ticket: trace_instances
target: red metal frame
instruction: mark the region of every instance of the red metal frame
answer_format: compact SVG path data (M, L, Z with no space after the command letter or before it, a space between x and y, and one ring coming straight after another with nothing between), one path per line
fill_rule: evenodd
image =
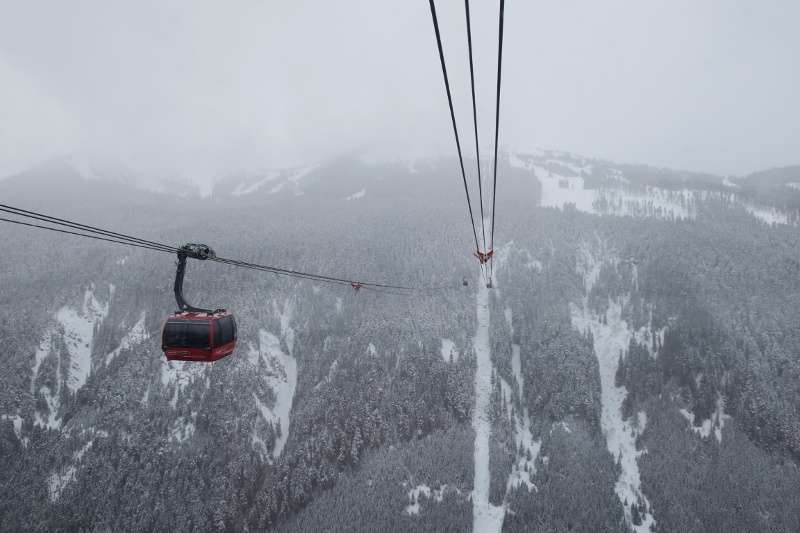
M491 250L486 253L484 253L479 250L477 250L473 255L477 258L482 265L488 262L493 256L493 250Z

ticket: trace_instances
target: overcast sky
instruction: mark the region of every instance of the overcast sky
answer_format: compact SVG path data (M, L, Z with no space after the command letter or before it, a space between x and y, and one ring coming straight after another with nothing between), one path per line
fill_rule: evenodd
M427 0L73 1L0 0L0 178L52 157L78 151L122 161L134 169L149 172L178 172L202 179L238 171L315 162L345 152L367 150L409 155L456 154L429 7ZM565 150L615 161L738 175L770 167L800 163L800 2L796 0L559 0L507 0L506 6L500 146ZM493 137L498 0L473 0L471 6L482 155L488 156ZM463 1L438 0L437 5L463 146L474 154Z

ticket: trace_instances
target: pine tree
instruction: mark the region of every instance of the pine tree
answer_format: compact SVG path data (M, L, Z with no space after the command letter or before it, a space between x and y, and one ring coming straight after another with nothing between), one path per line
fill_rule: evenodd
M642 520L637 503L632 501L631 506L631 515L632 523L637 526L642 525Z

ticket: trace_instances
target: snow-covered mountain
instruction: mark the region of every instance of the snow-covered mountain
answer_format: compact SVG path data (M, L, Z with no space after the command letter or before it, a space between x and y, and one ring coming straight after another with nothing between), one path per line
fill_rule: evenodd
M190 261L185 292L194 303L227 307L237 315L239 339L235 354L209 365L167 362L159 345L162 322L173 310L174 256L6 224L0 230L0 332L6 369L0 381L0 530L112 530L443 531L797 531L800 507L798 370L800 286L800 168L792 166L734 179L618 164L557 152L529 150L504 153L499 165L493 288L489 291L472 255L474 244L458 160L347 156L312 166L228 176L205 195L178 179L167 186L116 166L62 158L0 182L0 201L166 243L206 242L222 256L306 272L406 286L439 288L402 296L290 278L210 262ZM473 208L478 211L473 159L467 167Z

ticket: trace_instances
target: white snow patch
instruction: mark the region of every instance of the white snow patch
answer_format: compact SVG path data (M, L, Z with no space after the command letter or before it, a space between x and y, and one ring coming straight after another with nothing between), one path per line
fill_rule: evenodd
M263 405L259 399L254 395L257 407L266 421L270 423L280 423L281 433L278 437L272 452L274 457L279 456L288 438L290 423L290 412L297 381L297 362L293 356L282 351L278 337L264 330L259 331L259 345L257 349L251 345L249 355L261 358L267 368L265 380L275 394L276 398L275 405L271 409ZM287 327L287 332L292 329Z
M34 411L34 423L43 428L57 429L61 423L58 414L60 403L59 398L62 384L66 383L72 393L77 392L85 383L91 371L91 353L95 326L104 320L108 312L108 304L100 304L94 296L93 284L84 294L84 300L80 310L65 306L56 313L57 327L45 332L34 356L31 381L31 394L35 395L36 382L43 362L53 353L55 335L59 334L71 360L66 379L61 375L61 359L62 355L60 347L55 353L57 360L52 378L53 388L43 385L39 390L43 396L48 407L46 418L39 410Z
M542 194L540 206L545 207L556 207L562 209L568 204L574 204L576 209L588 213L595 213L593 203L595 199L596 190L584 189L584 179L579 177L566 177L537 166L533 166L536 176L542 184Z
M17 438L21 441L23 441L22 436L22 424L23 420L21 416L17 415L0 415L0 419L7 420L11 420L13 425L14 431Z
M591 165L585 166L578 166L572 163L560 160L554 159L547 159L545 164L554 165L558 165L562 167L566 168L577 174L581 174L581 171L587 170L591 170L592 166Z
M60 309L57 314L57 319L61 324L63 332L63 339L70 357L70 366L67 381L67 386L74 395L85 383L91 371L91 356L94 330L95 326L103 321L108 313L108 304L101 305L93 295L93 286L85 291L83 306L79 312L67 307Z
M526 249L526 253L528 261L526 265L527 267L532 269L538 272L541 272L543 268L542 262L532 257L530 253Z
M249 186L245 186L244 184L240 184L236 187L232 193L232 195L237 197L240 196L250 194L254 192L268 182L273 181L279 177L281 171L269 171L263 179L257 181Z
M76 469L74 466L70 466L64 470L65 469L60 469L60 473L55 472L51 472L48 477L48 494L51 502L56 502L60 496L63 489L71 482L75 479L76 473Z
M254 428L251 434L251 447L255 450L259 452L262 456L270 453L264 440L260 436L257 430Z
M702 437L707 437L711 434L712 424L712 420L708 419L702 422L701 426L694 426L694 413L690 412L685 409L680 409L679 413L680 412L689 422L693 431L698 434Z
M695 217L693 192L688 190L674 191L648 186L642 192L612 188L585 189L585 181L582 177L565 176L539 166L530 165L542 185L541 206L563 209L570 204L580 211L591 214L607 214L621 216L686 219ZM576 172L587 169L561 162L558 163Z
M281 336L285 339L289 350L289 354L293 355L294 337L294 330L289 325L293 312L293 306L290 300L286 298L282 311L278 308L277 303L273 301L273 309L279 316L281 332Z
M71 482L75 480L79 464L85 454L93 445L93 440L89 440L84 446L73 455L71 464L66 467L60 467L58 471L54 470L48 476L48 494L51 502L57 501L63 491ZM108 437L107 433L99 436Z
M586 294L589 293L599 277L601 267L601 263L595 259L588 246L584 243L581 247L576 268L576 272L584 276L584 284L586 288Z
M377 351L375 346L373 343L369 343L368 348L368 353L373 356L377 356Z
M116 263L118 266L122 266L127 262L128 258L128 256L126 256L122 258L117 260Z
M328 373L325 378L315 385L315 390L319 389L320 386L324 383L330 382L335 373L338 366L338 360L334 360L334 362L332 363Z
M416 488L410 490L408 494L409 499L412 503L405 507L405 512L410 515L418 515L421 508L419 501L420 495L424 495L427 499L431 497L431 489L425 484L417 486Z
M507 483L507 492L512 488L516 488L524 484L529 491L534 490L538 490L531 478L537 471L535 464L540 451L542 442L534 440L530 426L530 420L528 409L524 407L522 417L515 415L515 438L519 453L512 467L512 472Z
M459 356L459 351L455 348L455 344L452 340L444 339L442 341L441 354L445 362L449 362L452 354L453 361L457 363Z
M512 344L512 371L517 382L520 400L521 401L523 397L523 379L521 371L520 348L520 344Z
M441 485L439 489L433 490L426 484L422 484L415 487L408 491L408 498L411 503L405 507L404 512L409 515L418 515L422 507L419 499L423 496L428 499L432 499L439 504L443 500L445 493L448 489L448 485L446 484ZM457 488L453 487L448 490L461 494L461 491ZM408 486L404 482L402 486Z
M44 398L48 408L47 418L46 419L42 417L42 413L37 410L34 413L34 424L47 429L57 429L61 426L61 421L58 417L58 411L60 407L60 402L58 394L59 387L58 385L54 394L48 386L43 386L39 389Z
M701 437L706 438L710 436L713 429L715 437L720 444L722 440L722 430L727 419L731 419L732 417L724 413L724 399L721 395L717 400L716 411L712 413L711 418L705 420L698 426L694 425L695 414L685 409L678 410L689 422L692 430Z
M629 190L605 188L594 191L595 199L593 206L594 212L619 216L640 217L662 219L695 219L697 214L694 191L686 189L675 191L647 186L643 192Z
M190 439L194 435L195 429L195 425L193 421L196 416L197 412L192 412L192 421L185 421L184 417L180 416L174 423L172 429L168 438L168 442L172 442L173 440L179 444L183 443Z
M176 409L179 395L188 385L203 374L207 368L211 368L212 363L208 365L198 365L197 363L180 361L170 361L165 359L161 359L161 381L164 386L168 386L174 383L175 387L173 397L170 401L170 405L172 409Z
M535 441L531 431L529 414L527 408L523 408L522 416L514 407L512 398L513 392L510 385L500 376L501 391L505 407L507 419L513 423L515 430L515 442L518 453L513 464L506 486L506 496L513 489L525 484L529 492L538 489L532 481L532 477L537 471L535 465L541 446L541 441Z
M48 409L47 418L45 419L40 411L34 410L34 424L47 429L59 429L61 421L58 418L58 412L60 405L59 395L62 382L60 373L61 363L61 352L60 347L56 353L57 362L55 366L56 370L56 374L53 379L55 391L51 390L48 386L44 385L40 387L40 391L44 398ZM53 332L47 331L44 335L42 340L37 348L35 356L32 376L31 381L31 394L35 395L35 383L38 376L41 363L50 355L52 348L52 338Z
M520 345L513 342L512 347L512 362L511 360L512 371L518 386L519 400L523 401L523 390L524 384L521 370L520 349ZM509 307L505 309L504 314L511 338L514 339L513 316L512 309Z
M490 407L492 365L490 355L489 329L490 313L488 302L488 290L481 285L477 297L478 326L474 342L474 346L477 358L477 365L475 377L476 402L472 422L472 426L476 433L474 451L474 487L472 495L473 509L473 532L478 533L501 532L505 513L505 506L494 506L489 501L490 478L489 461L489 442L491 434Z
M42 362L49 356L52 349L52 341L51 332L47 331L44 335L37 348L34 358L34 365L32 371L32 375L30 388L32 396L35 393L35 383Z
M778 224L785 225L789 224L789 219L787 214L777 210L778 209L768 209L749 205L744 206L750 214L761 220L770 224Z
M121 353L121 351L127 349L148 339L149 335L145 330L145 312L142 312L140 318L137 322L125 336L118 347L107 355L105 365L108 366L115 357Z
M346 199L347 201L359 199L364 197L366 193L366 189L364 188L350 196L349 195Z
M649 503L641 489L641 481L637 461L638 456L643 452L636 449L636 438L646 422L646 417L638 416L636 425L632 425L630 421L623 420L621 409L627 392L626 388L615 386L615 376L620 354L625 352L631 339L631 333L626 322L621 319L621 304L612 301L607 312L607 324L603 324L598 317L588 309L587 300L584 296L583 310L571 303L571 315L573 327L582 332L591 330L594 340L594 347L600 368L602 413L601 418L602 431L606 438L608 450L616 460L620 461L622 471L614 489L624 507L625 517L629 527L640 533L649 532L654 520ZM637 527L633 523L629 506L624 506L625 502L634 502L643 500L646 509L642 517L642 524ZM587 273L585 282L589 287L592 283Z
M726 177L727 178L723 178L722 184L726 187L737 188L741 187L739 185L731 181Z
M790 182L786 184L789 188L800 190L800 182Z
M654 331L648 326L644 326L633 333L633 338L636 343L646 346L651 355L655 358L658 354L653 349L653 340L660 341L660 344L663 345L665 330L666 332L666 326ZM634 273L636 270L634 267ZM652 316L650 320L652 321Z
M336 313L341 312L342 304L342 298L338 297L337 296L335 305L336 309Z
M312 164L301 167L299 167L289 170L290 176L289 174L288 180L296 184L299 180L305 176L319 167L319 164Z

